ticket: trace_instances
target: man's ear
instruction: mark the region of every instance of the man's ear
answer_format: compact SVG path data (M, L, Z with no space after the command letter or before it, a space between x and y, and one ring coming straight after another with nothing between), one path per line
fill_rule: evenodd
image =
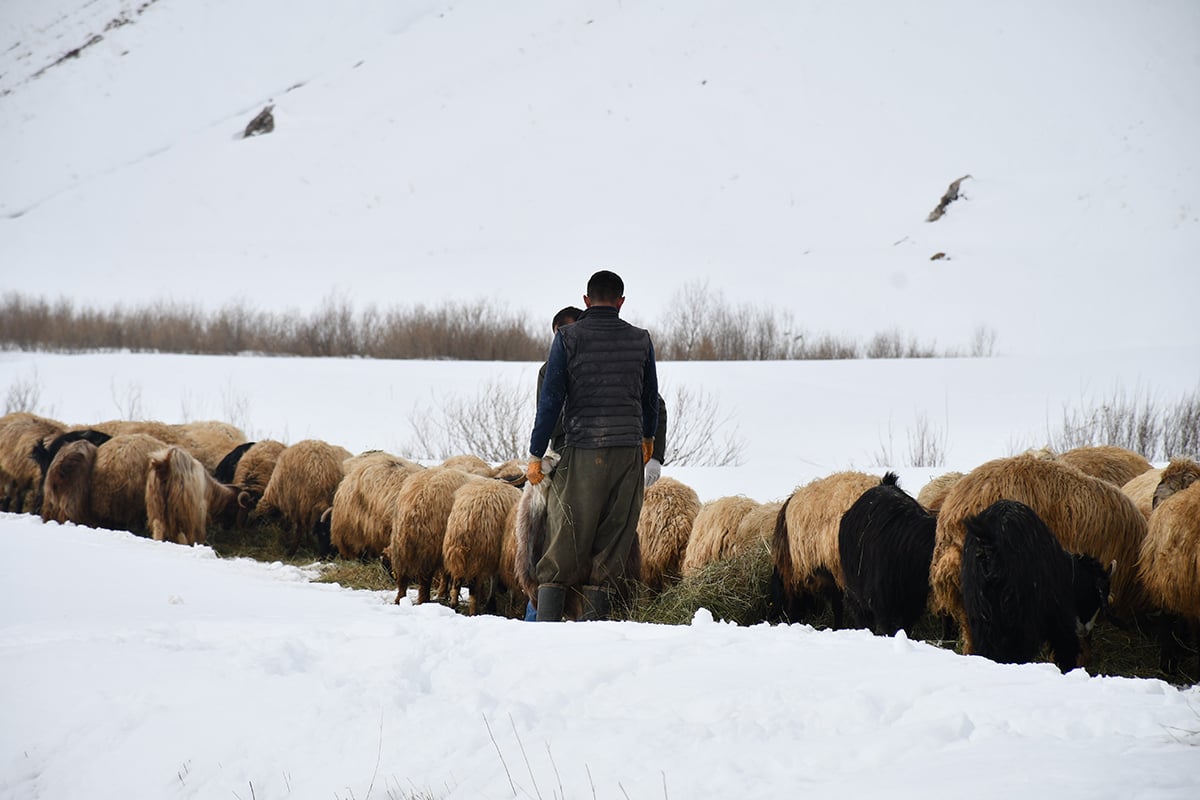
M618 298L614 306L619 310L622 306L625 300L625 296L621 296L623 297Z
M585 305L585 308L590 308L592 304L588 295L585 294L583 297L583 301Z

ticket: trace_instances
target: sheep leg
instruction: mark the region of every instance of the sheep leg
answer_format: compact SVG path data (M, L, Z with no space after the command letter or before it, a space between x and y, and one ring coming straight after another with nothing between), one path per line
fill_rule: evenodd
M418 582L418 595L416 603L421 604L427 603L430 599L433 579L432 576L421 576Z
M475 616L478 611L478 580L471 580L466 583L469 594L468 607L467 612L469 616Z
M829 602L832 610L833 620L833 630L839 630L844 627L844 613L843 592L834 586L829 592Z
M499 578L493 577L487 580L487 587L484 606L484 613L494 615L498 614L498 603L497 599Z
M1160 671L1169 676L1179 676L1184 646L1184 641L1187 637L1187 629L1182 619L1175 615L1167 613L1162 613L1157 621L1158 635L1160 647Z

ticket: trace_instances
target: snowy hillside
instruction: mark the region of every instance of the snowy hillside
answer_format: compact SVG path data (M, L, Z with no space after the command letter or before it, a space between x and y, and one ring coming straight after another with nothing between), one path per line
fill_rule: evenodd
M696 280L733 302L786 307L810 330L863 335L895 327L943 347L962 346L980 324L995 328L1002 353L1097 350L1163 341L1200 345L1194 297L1200 296L1200 93L1200 6L1192 2L849 3L590 0L526 0L511 3L362 0L336 9L319 0L6 0L0 13L0 265L6 290L106 304L170 298L212 307L237 300L262 308L312 307L334 292L363 307L488 297L540 320L580 297L587 274L603 266L626 277L629 315L647 325L669 313L676 291ZM275 132L244 141L238 136L252 116L274 103ZM924 221L952 180L968 174L960 198L937 223Z

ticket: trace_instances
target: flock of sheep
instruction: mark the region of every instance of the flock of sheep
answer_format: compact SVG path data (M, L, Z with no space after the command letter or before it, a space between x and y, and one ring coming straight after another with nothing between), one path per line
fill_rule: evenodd
M1058 455L1042 451L986 462L967 474L951 473L935 478L914 499L898 487L896 476L841 471L799 487L784 501L763 503L738 495L702 503L694 490L668 476L646 488L635 564L629 565L645 591L656 592L749 548L768 548L774 565L769 593L772 618L802 622L829 604L837 627L849 621L884 635L910 628L927 609L958 626L965 650L1005 661L1031 661L1046 642L1065 671L1086 657L1089 627L1105 604L1116 624L1149 621L1163 630L1163 668L1178 671L1181 640L1195 639L1200 620L1200 463L1182 457L1157 470L1144 457L1118 447L1084 447ZM469 613L494 606L497 591L507 587L520 598L536 596L533 565L544 528L545 485L526 485L523 460L494 465L466 454L429 467L378 450L356 455L320 440L249 442L240 430L221 421L181 424L117 421L75 427L28 413L0 416L0 511L39 513L46 520L147 532L156 540L204 544L208 525L244 528L272 520L280 525L292 550L307 540L346 559L385 559L397 581L397 603L415 583L418 603L469 593Z

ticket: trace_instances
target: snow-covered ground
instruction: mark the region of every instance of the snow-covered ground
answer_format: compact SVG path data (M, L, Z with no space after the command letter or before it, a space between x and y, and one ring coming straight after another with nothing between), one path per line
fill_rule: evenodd
M357 2L336 8L318 0L5 0L0 5L0 260L2 289L102 306L173 300L204 306L311 310L332 294L364 307L488 298L544 324L603 266L626 278L626 316L650 327L674 313L676 292L695 282L737 304L788 309L805 329L859 337L890 329L961 348L981 325L996 331L998 358L915 361L660 364L666 397L679 388L711 398L740 455L737 467L667 466L706 499L740 493L766 502L838 469L895 470L914 494L931 475L1044 444L1068 409L1091 408L1121 393L1167 405L1200 388L1200 92L1200 6L1193 2L789 2L573 0ZM1185 798L1200 796L1200 692L1154 681L1059 674L1052 665L1003 666L904 640L794 626L739 628L699 616L690 627L608 622L543 626L390 603L389 595L309 583L306 571L6 514L0 518L0 797L445 798L937 797L953 795ZM323 438L351 449L411 450L414 419L498 385L532 393L536 364L0 353L0 397L36 389L36 411L74 424L130 415L166 420L225 418L256 438ZM940 465L914 468L908 450L922 420L944 445ZM275 103L275 132L243 141L237 133L266 103ZM951 181L971 174L941 221L923 221Z
M801 625L740 628L699 613L689 627L620 622L549 625L459 616L439 605L391 605L389 594L311 584L298 568L216 559L213 552L7 515L0 519L0 575L5 611L0 627L0 694L6 717L0 732L0 796L17 798L248 797L656 798L805 796L929 798L969 791L972 797L1003 799L1050 790L1068 797L1191 798L1200 786L1200 690L1181 691L1159 681L1060 674L1053 665L1002 666L902 638L879 638L862 631L820 632Z

